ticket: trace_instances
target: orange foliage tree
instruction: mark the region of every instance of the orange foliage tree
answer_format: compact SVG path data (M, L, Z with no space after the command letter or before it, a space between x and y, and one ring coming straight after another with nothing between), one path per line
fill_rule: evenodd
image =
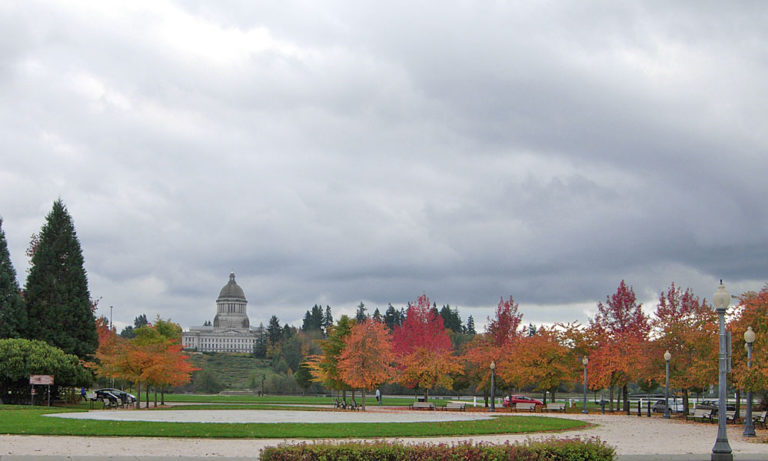
M506 358L497 366L497 372L499 376L507 381L514 381L519 387L531 387L535 390L544 392L544 403L546 404L546 391L550 391L554 401L555 393L561 384L573 382L576 378L578 370L572 349L566 346L559 332L552 328L540 327L534 335L520 338L509 349L510 354L505 354Z
M188 361L189 357L181 352L180 339L180 326L171 322L158 319L155 325L150 325L137 329L137 336L131 340L115 335L114 332L102 334L102 329L99 329L100 344L95 357L97 361L94 367L98 376L128 380L136 385L138 404L141 400L141 383L147 383L147 403L148 399L149 384L159 387L181 385L190 381L192 372L196 370Z
M658 305L650 321L655 339L649 343L646 354L645 379L664 383L665 375L665 362L663 356L667 350L671 353L670 368L670 388L680 389L683 395L684 414L688 413L690 391L705 388L717 380L718 329L717 315L713 308L702 301L689 289L683 291L673 283L666 292L660 294Z
M392 378L396 371L392 364L395 360L392 348L389 329L383 322L370 319L353 326L349 334L344 339L345 347L340 355L338 366L342 378L350 387L362 389L362 407L365 412L365 391L370 390Z
M424 389L425 400L428 398L428 391L438 386L450 387L453 381L451 374L461 372L462 368L458 358L453 353L450 338L444 326L442 317L435 310L431 309L430 302L426 295L422 295L414 305L409 305L403 324L395 327L393 334L393 349L400 365L400 382L407 387L418 387Z
M611 409L613 404L613 386L619 386L622 391L625 412L629 412L628 391L628 383L640 377L638 372L650 330L650 324L636 299L634 291L622 280L615 294L606 298L606 303L599 302L597 315L590 321L591 334L595 337L595 348L589 356L588 372L591 388L610 388Z
M476 385L475 390L488 390L490 385L490 364L493 360L500 366L505 361L510 359L510 349L522 335L520 328L522 314L518 312L518 306L511 295L508 300L501 298L496 310L494 319L488 318L488 325L484 334L475 336L471 342L466 346L463 356L465 363L465 372ZM500 377L506 385L517 385L516 375L508 374Z
M760 292L749 292L742 295L732 320L729 325L732 335L733 344L732 349L733 380L738 387L754 391L763 392L763 401L768 401L768 351L768 285L762 288ZM751 326L757 337L753 344L752 367L748 371L745 347L744 332Z

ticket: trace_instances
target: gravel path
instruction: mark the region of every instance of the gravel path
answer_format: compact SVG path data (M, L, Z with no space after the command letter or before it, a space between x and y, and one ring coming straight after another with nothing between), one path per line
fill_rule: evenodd
M0 455L4 460L8 455L83 456L219 457L254 457L262 447L279 444L284 440L240 439L229 440L215 439L81 437L0 436ZM717 424L698 423L632 416L606 415L578 415L558 415L559 416L587 421L597 426L589 428L555 434L559 436L595 436L615 447L620 455L700 455L707 460L717 433ZM438 414L458 417L473 416L472 413L389 411L376 408L366 412L288 412L293 419L325 418L325 422L348 421L350 417L360 421L378 418L392 418L397 414L409 421ZM728 437L736 459L768 459L768 431L758 428L758 437L752 440L741 437L742 426L729 425ZM451 442L464 440L485 441L497 443L549 437L553 434L536 434L532 435L503 435L404 439L405 442ZM201 411L177 411L186 415L206 415ZM133 411L97 413L146 413ZM227 414L241 413L241 411L220 411ZM268 412L259 411L263 419ZM155 413L170 413L170 411L159 411Z

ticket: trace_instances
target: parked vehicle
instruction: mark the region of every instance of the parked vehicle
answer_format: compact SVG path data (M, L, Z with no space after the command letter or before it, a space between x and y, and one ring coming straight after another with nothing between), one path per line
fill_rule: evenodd
M123 405L129 405L135 403L137 399L135 396L119 389L111 388L105 388L101 389L98 389L94 391L98 399L102 399L106 398L112 400L111 396L118 400Z
M669 400L670 407L670 411L676 413L683 413L683 403L681 399L676 402L672 399ZM665 400L661 399L655 402L652 407L652 411L655 413L664 413L666 407Z
M520 395L514 395L510 396L506 396L503 401L502 405L505 407L509 407L511 405L519 403L534 403L537 405L543 405L543 403L539 400L531 398L526 396Z

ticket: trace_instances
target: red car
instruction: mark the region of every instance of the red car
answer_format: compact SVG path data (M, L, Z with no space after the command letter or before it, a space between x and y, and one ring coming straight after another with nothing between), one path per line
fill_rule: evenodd
M543 405L543 402L526 396L520 395L513 395L511 396L506 396L503 401L503 406L508 408L511 404L524 403L534 403L537 405Z

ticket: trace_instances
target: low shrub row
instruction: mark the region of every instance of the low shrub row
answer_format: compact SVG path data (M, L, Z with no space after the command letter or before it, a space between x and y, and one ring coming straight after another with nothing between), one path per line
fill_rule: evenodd
M406 444L399 442L376 441L372 442L345 442L341 443L325 442L292 444L282 444L276 447L266 447L261 452L261 461L448 461L588 461L612 461L615 456L615 450L596 438L584 439L576 438L554 439L544 441L496 444L464 442L456 444Z

